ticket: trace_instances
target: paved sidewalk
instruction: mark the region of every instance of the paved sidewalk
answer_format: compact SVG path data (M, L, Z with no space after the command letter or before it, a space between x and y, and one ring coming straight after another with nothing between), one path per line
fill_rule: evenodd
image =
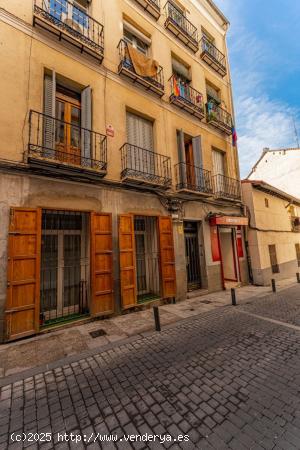
M224 307L229 297L224 296L222 306L164 327L161 333L154 332L132 338L131 343L125 341L108 350L94 349L89 356L78 356L72 363L66 358L50 370L44 369L33 375L5 385L0 392L0 450L38 449L111 450L117 449L226 450L298 450L300 446L300 398L299 394L300 354L300 327L292 329L284 323L280 324L269 322L265 308L267 303L270 317L274 314L282 320L300 312L299 298L300 286L295 284L289 289L257 299L238 290L239 307ZM250 316L247 310L255 307L256 317ZM106 435L118 440L102 442ZM78 442L64 441L72 435ZM129 435L137 440L127 442ZM25 442L15 442L20 436ZM160 437L153 442L153 435ZM189 440L182 441L182 435ZM50 440L46 442L47 432Z
M81 353L89 350L107 348L111 343L120 342L131 336L137 336L154 329L154 322L152 308L148 310L130 313L102 320L60 329L31 338L0 346L0 378L19 373L28 369L52 363L63 358ZM161 323L163 327L190 317L197 316L219 308L231 305L230 289L228 290L186 300L175 305L165 305L160 307ZM237 298L240 305L260 298L270 293L271 287L246 286L237 289ZM295 279L287 279L277 283L278 292L296 284ZM93 338L89 333L102 329L106 335Z

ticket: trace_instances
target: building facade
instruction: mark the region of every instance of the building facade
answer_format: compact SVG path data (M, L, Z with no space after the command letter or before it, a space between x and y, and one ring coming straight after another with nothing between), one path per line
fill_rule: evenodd
M248 177L251 180L262 180L295 197L300 198L300 148L291 148L271 149L265 148L263 151L261 156L257 162L253 167Z
M34 0L26 2L0 0L1 38L2 92L0 159L0 335L2 340L12 340L39 332L48 327L81 317L110 315L158 300L185 299L187 291L203 289L212 291L224 288L227 282L247 282L247 264L244 251L243 228L246 223L242 213L237 151L232 145L233 111L230 76L226 45L227 20L210 0L169 1L162 5L158 0Z
M270 285L272 279L282 279L296 276L300 266L300 199L294 197L263 181L245 180L242 183L243 198L249 214L249 226L247 230L247 240L251 265L251 270L254 284L259 285Z

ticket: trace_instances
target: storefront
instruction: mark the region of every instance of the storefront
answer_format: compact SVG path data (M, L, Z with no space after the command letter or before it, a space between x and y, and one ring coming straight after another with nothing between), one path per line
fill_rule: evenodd
M225 288L231 285L242 283L242 276L241 272L240 261L245 255L243 232L243 227L248 226L248 218L241 216L214 215L209 218L211 237L212 256L213 262L220 262L221 266L221 272L223 288Z

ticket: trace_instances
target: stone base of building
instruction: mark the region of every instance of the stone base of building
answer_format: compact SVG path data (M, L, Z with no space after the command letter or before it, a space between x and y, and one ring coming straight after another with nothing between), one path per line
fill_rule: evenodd
M55 315L64 314L71 319L73 314L67 316L68 310L76 315L80 308L73 304L78 291L80 296L87 304L79 310L84 314L89 314L93 309L93 305L88 304L91 300L90 290L102 301L108 302L108 285L106 293L107 273L98 273L99 277L98 282L91 275L91 248L99 246L95 257L104 258L106 253L112 254L111 287L112 310L114 314L126 309L142 307L146 304L164 299L168 301L174 296L178 300L186 300L187 292L196 289L207 289L211 292L224 289L221 263L212 260L211 237L211 228L207 218L208 212L218 214L240 214L240 206L223 207L212 204L203 204L201 200L196 202L184 201L177 213L172 216L161 194L153 192L145 192L138 188L124 188L118 184L110 184L92 185L25 174L8 174L2 173L0 179L0 340L6 340L8 335L7 315L8 303L13 301L7 294L15 291L7 289L8 270L12 270L9 261L9 240L15 237L11 229L13 209L41 210L42 222L48 220L49 224L42 223L41 245L42 251L40 266L46 268L43 273L34 274L39 280L39 295L44 301L44 313L35 318L39 328L56 319ZM120 233L120 216L134 218L132 225L136 243L131 249L136 272L129 272L124 265L120 268L120 261L129 255L128 249L122 240L129 236L125 229ZM111 252L101 249L101 229L94 237L90 236L91 220L100 214L111 216L111 237L106 231L107 242L111 239ZM168 248L175 253L176 292L173 296L170 284L171 264L168 260ZM129 276L136 278L132 282L135 286L136 304L131 304L129 295L126 304L122 298L122 289L131 287ZM74 273L67 273L67 259L76 246L79 263ZM248 279L245 253L239 260L241 282L246 283ZM169 241L171 235L159 218L172 218L173 245ZM60 298L60 312L57 309L58 298L66 294L67 290L70 299ZM163 258L160 245L166 245ZM64 266L60 269L60 258L64 258ZM48 259L54 258L54 270ZM21 268L19 274L15 274L16 279L22 277ZM87 232L82 239L84 226ZM47 246L48 254L42 254ZM191 271L188 264L194 264ZM60 293L57 286L63 286Z

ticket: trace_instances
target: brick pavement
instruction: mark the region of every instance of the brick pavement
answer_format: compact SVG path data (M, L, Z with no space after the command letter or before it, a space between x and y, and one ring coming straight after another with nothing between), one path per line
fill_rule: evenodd
M159 333L140 338L114 348L53 369L3 387L1 392L0 411L0 448L45 448L129 449L158 449L162 448L211 450L234 449L286 449L291 450L300 448L300 359L300 332L239 313L239 308L249 308L251 304L235 308L225 307L171 326ZM73 443L58 443L57 432L77 434L83 436L112 433L120 437L130 434L151 434L170 435L173 439L181 435L189 435L189 442L143 443L139 442ZM52 433L53 439L50 443L9 443L8 438L11 432ZM280 299L273 295L271 299L259 300L255 312L264 311L264 304L268 305L269 314L276 313ZM292 291L290 297L297 297L297 291Z

